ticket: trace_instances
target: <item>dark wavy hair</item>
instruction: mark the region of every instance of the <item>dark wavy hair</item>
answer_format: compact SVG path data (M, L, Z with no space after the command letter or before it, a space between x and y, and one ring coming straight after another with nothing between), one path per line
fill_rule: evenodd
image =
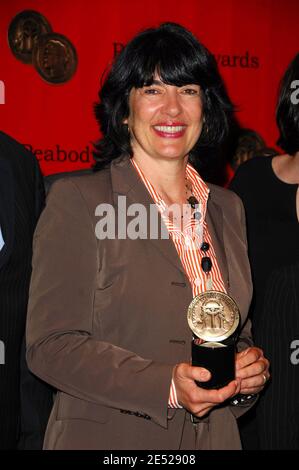
M140 88L152 84L155 72L159 74L163 82L170 85L181 86L189 84L198 84L201 89L201 95L203 106L204 122L200 137L196 144L189 154L189 162L199 170L211 159L210 148L217 148L224 139L228 131L233 108L218 70L216 61L213 56L195 37L190 31L175 23L163 23L158 27L145 30L133 38L116 58L99 91L99 101L95 106L95 114L101 130L103 137L95 146L94 154L95 164L94 170L98 170L104 167L114 159L123 154L132 156L132 150L127 125L123 124L124 120L129 116L129 95L132 88Z
M279 140L278 138L277 143L287 154L294 155L299 149L299 103L297 102L299 97L298 87L299 82L299 52L289 65L281 81L279 91L279 95L276 113L276 120L280 133ZM297 80L297 84L293 83ZM295 84L297 87L294 88Z

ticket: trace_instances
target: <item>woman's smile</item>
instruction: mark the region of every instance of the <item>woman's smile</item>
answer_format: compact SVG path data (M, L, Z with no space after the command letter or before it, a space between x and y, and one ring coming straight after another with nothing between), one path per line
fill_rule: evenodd
M187 127L186 125L179 122L175 122L170 124L168 123L159 123L153 126L152 126L154 130L157 134L158 135L163 138L169 138L173 139L178 138L183 136L185 132Z

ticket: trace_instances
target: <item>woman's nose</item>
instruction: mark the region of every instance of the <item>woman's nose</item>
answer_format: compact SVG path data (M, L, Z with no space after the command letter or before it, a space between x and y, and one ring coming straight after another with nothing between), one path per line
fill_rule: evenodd
M168 115L173 116L179 115L182 109L180 101L180 97L175 88L174 89L170 89L166 91L164 105L164 110Z

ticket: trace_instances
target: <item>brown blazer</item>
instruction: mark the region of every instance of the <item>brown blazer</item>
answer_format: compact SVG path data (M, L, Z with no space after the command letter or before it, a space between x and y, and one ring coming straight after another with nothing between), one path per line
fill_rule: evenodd
M191 288L173 243L170 239L120 239L99 241L95 235L95 226L99 219L95 214L96 205L106 202L117 206L117 195L127 195L127 205L138 201L147 207L153 202L127 157L122 157L112 162L109 169L90 175L58 181L54 184L35 233L33 265L27 328L27 358L29 366L33 372L58 390L46 433L44 449L237 449L241 447L235 418L244 412L246 408L226 406L214 410L198 424L196 433L186 410L168 410L167 406L173 366L180 362L189 362L191 349L191 333L186 320L187 307L192 299ZM251 280L248 262L243 208L239 198L229 191L211 185L207 219L218 261L228 292L236 301L240 309L244 326L251 297ZM251 345L250 326L247 321L240 338L239 350Z

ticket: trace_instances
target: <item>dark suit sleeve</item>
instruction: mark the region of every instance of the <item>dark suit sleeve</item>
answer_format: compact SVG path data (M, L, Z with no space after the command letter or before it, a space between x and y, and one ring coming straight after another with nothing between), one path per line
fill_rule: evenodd
M20 429L20 438L18 444L19 450L37 450L42 448L45 431L52 406L54 389L31 373L28 368L26 360L26 352L25 335L21 346L20 369L20 388L21 406ZM32 214L34 226L37 222L44 205L45 199L43 182L38 163L35 158L32 158L33 180L32 188L34 192L34 196Z
M38 450L42 449L44 436L49 416L52 408L54 389L31 373L28 368L26 360L26 353L25 336L21 347L20 370L21 406L20 435L18 446L18 450Z
M239 336L237 347L238 352L239 352L255 345L252 338L251 321L248 317ZM258 398L258 395L247 402L243 404L235 406L229 406L234 416L237 418L241 417L243 415L254 406ZM248 248L247 239L246 220L244 207L241 199L237 198L239 202L240 214L240 222L241 226L242 238ZM248 263L248 270L250 270L249 265L249 260ZM241 397L241 395L238 396Z
M252 328L251 321L248 317L243 327L239 337L239 340L237 346L239 352L250 347L254 345L252 337ZM239 198L240 209L241 215L241 227L243 239L246 245L247 253L248 251L247 235L246 224L246 220L244 207L242 202ZM248 271L250 271L249 263L249 259L248 262Z
M36 224L38 220L43 209L45 205L45 188L42 174L41 173L39 165L36 159L34 159L34 178L35 200L35 210Z
M249 166L246 164L242 164L238 169L235 175L230 184L230 188L238 197L236 198L238 201L240 217L240 222L242 238L245 243L246 247L246 251L248 254L247 231L247 227L246 220L245 211L243 203L244 196L243 191L247 187L248 183L248 178L246 178L246 170ZM241 351L251 346L253 346L253 342L251 330L251 320L248 318L243 328L239 338L238 347L238 351ZM249 259L248 261L248 267L249 265Z

